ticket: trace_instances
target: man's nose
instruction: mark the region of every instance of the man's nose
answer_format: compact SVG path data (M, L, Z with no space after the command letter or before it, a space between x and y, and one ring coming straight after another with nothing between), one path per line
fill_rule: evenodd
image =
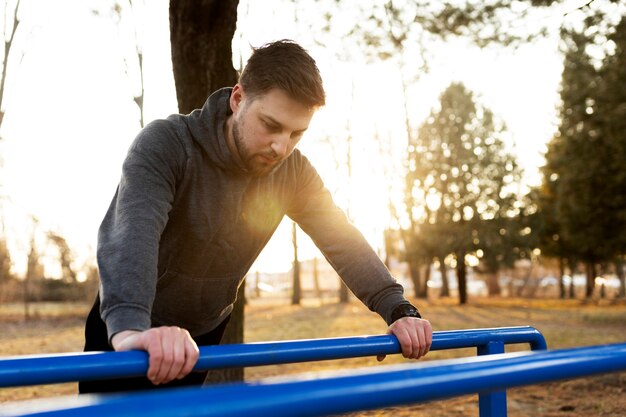
M285 157L288 151L289 136L286 134L282 134L280 135L276 135L273 140L271 144L271 148L275 156L281 158Z

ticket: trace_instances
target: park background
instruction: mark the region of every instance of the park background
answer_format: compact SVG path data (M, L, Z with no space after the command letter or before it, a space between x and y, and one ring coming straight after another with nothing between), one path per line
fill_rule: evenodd
M232 74L243 66L253 47L278 38L296 39L317 59L326 87L329 104L317 114L300 148L314 163L334 197L438 329L519 324L543 325L554 348L624 340L624 260L626 241L625 43L624 1L531 1L453 2L428 5L410 1L333 1L203 2L201 33L170 42L171 6L180 8L181 24L198 29L179 2L66 1L4 1L5 52L0 111L0 296L3 331L2 355L81 349L80 320L98 288L95 248L96 230L115 190L125 152L142 125L185 109L180 91L191 91L206 98L214 85L232 85ZM384 332L384 328L355 302L305 235L285 220L247 278L246 341ZM176 81L172 51L181 51L207 38L212 35L210 46L232 55L232 63L197 57L193 65L204 66L207 79ZM300 330L289 317L330 320L335 324ZM624 379L620 377L596 384L608 394L612 386L623 393ZM68 329L62 342L52 335L50 327ZM281 318L289 331L280 332L270 323ZM567 327L588 337L555 331ZM36 390L11 399L43 395ZM232 72L211 71L227 64ZM620 404L618 394L606 414ZM370 325L358 327L350 319Z

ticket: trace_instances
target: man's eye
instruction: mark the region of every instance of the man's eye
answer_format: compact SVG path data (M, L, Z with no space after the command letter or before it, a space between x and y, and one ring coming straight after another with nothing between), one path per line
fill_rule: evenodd
M277 129L277 126L268 122L264 120L262 120L262 124L265 125L263 126L269 130L274 131Z

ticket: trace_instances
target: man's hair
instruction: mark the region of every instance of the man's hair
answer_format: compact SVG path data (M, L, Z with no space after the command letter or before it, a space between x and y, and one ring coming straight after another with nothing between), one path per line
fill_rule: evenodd
M282 90L287 93L290 98L309 107L319 107L325 105L325 93L319 70L313 58L299 45L295 42L290 40L280 40L255 48L244 69L239 81L245 93L253 99L275 88Z

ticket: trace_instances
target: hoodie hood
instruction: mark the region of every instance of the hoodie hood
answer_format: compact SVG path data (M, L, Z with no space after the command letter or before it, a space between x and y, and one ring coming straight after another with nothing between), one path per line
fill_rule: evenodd
M236 163L227 144L226 138L224 134L224 125L227 119L232 113L229 103L230 96L232 91L232 87L227 87L216 91L209 97L201 109L197 109L185 116L185 120L193 141L197 143L204 152L208 159L215 165L227 171L238 174L244 174L247 172Z

